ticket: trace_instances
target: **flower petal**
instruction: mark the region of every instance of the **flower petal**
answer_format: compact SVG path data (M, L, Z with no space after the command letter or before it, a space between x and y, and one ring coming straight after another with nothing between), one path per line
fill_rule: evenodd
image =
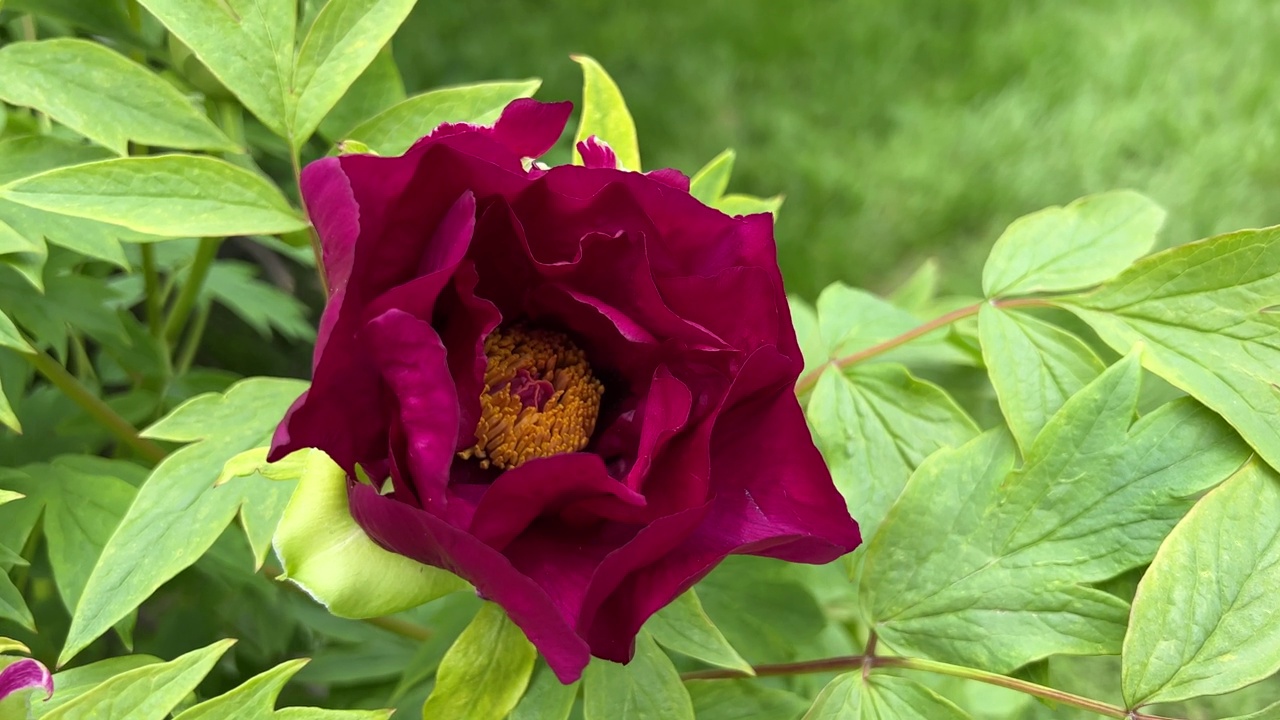
M620 169L616 154L608 143L593 134L584 140L579 142L576 147L582 158L584 166L591 169Z
M522 158L539 158L551 149L562 135L572 110L573 104L569 101L546 103L527 98L513 100L506 106L493 129L493 136Z
M52 677L46 667L34 659L24 658L10 664L0 671L0 700L19 691L36 688L44 689L46 700L53 696L54 686Z
M510 560L478 539L427 512L379 495L372 487L358 485L349 489L353 516L372 538L383 547L426 564L446 569L470 581L482 597L500 604L544 656L559 679L566 684L577 680L589 659L589 649L541 587L513 566Z

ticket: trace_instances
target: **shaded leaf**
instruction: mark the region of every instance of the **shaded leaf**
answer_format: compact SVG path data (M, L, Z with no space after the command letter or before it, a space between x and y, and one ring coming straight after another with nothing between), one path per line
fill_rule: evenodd
M423 709L424 717L456 718L460 720L483 720L505 717L514 708L526 689L538 653L521 631L507 616L502 608L492 603L485 603L470 624L444 656L438 669L436 684Z
M627 666L593 657L585 670L583 678L585 720L694 720L692 703L674 666L648 633L642 631L636 640L635 655Z
M510 716L510 720L568 720L574 705L580 685L579 681L564 686L545 663L540 660L538 669L534 674L528 690Z
M773 720L795 720L803 714L808 706L807 701L794 693L762 685L755 680L717 680L713 681L690 681L685 684L690 695L697 720L756 720L762 718Z
M236 261L218 261L210 268L202 290L203 294L228 308L262 336L269 338L273 330L287 338L295 340L315 340L315 330L307 318L307 306L291 294L258 279L256 265Z
M751 665L737 653L706 614L695 591L691 589L652 616L645 626L659 644L669 649L716 666L741 670L750 675L754 674Z
M890 718L897 720L968 720L969 715L925 686L908 679L890 675L875 674L863 679L861 672L850 672L838 676L822 690L803 720L878 720Z

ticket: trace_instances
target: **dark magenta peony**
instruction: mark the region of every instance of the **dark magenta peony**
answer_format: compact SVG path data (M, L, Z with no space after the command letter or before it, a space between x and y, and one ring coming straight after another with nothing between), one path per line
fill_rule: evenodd
M351 513L372 539L390 551L454 572L507 611L566 683L578 677L591 655L626 662L643 621L699 580L728 554L750 554L808 563L827 563L855 548L860 534L810 437L793 389L802 364L779 274L769 214L730 217L690 197L687 178L670 169L647 174L618 169L610 148L593 138L579 146L587 166L543 167L532 162L558 141L572 105L519 99L508 106L494 126L443 125L398 158L351 155L317 161L303 171L301 192L321 240L330 298L321 321L310 390L294 404L274 436L272 459L308 446L321 449L347 472Z

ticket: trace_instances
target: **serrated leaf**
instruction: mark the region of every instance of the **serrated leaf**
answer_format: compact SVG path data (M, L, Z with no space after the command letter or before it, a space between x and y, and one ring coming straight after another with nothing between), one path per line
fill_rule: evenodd
M690 194L695 198L708 205L712 204L720 200L726 191L731 177L736 155L732 149L727 149L710 161L691 178L690 187Z
M539 668L534 674L528 690L510 716L509 720L568 720L574 706L580 685L580 680L564 686L544 662L539 662Z
M878 720L890 718L897 720L968 720L969 715L949 701L922 685L906 678L876 673L864 679L861 672L850 672L838 676L822 690L802 720Z
M258 279L256 265L234 261L218 261L210 268L201 293L226 307L264 337L270 337L273 330L287 338L295 340L315 340L315 329L307 319L307 306L291 294Z
M316 17L299 49L291 89L294 105L291 133L294 146L298 147L308 139L323 119L371 62L407 16L417 0L329 0Z
M843 372L831 366L822 373L805 409L814 439L864 536L872 537L908 479L924 459L940 448L960 446L978 434L978 427L942 388L912 376L904 367L894 364L871 364Z
M1232 474L1248 456L1248 450L1219 418L1190 400L1174 401L1133 422L1141 372L1136 356L1130 354L1066 402L1027 451L1023 466L1015 471L1013 440L1001 430L991 431L957 449L940 450L918 467L865 552L859 589L865 618L882 640L897 650L1004 673L1052 654L1114 654L1121 645L1128 615L1126 602L1090 585L1149 561L1163 538L1190 506L1193 496Z
M1280 668L1280 627L1273 619L1280 614L1280 598L1274 590L1280 583L1280 474L1256 460L1202 499L1170 533L1138 586L1128 635L1124 642L1122 684L1128 708L1229 692L1274 675Z
M613 150L621 167L626 170L641 171L641 162L635 125L618 86L598 62L594 58L584 55L570 55L583 69L583 93L580 122L574 138L573 164L582 164L582 159L576 148L576 144L593 135L606 142Z
M716 666L740 670L749 675L755 675L752 666L736 652L704 611L695 590L691 589L652 616L645 626L659 644L669 649Z
M674 666L648 633L642 631L636 640L635 655L628 665L593 658L585 670L583 678L585 720L694 720L692 702Z
M1108 345L1122 353L1143 342L1143 366L1219 413L1273 466L1280 466L1280 387L1275 373L1280 361L1280 227L1228 234L1177 247L1144 259L1097 291L1061 300L1063 305L1086 321Z
M142 434L149 438L192 443L167 456L152 472L111 537L91 573L76 611L60 659L65 663L177 573L194 563L213 543L244 505L253 505L243 523L266 512L267 499L280 503L280 484L258 477L240 478L216 488L213 484L226 461L244 450L266 444L284 412L306 386L302 381L253 377L233 385L224 395L211 393L188 400Z
M782 194L766 198L743 194L726 194L717 199L711 206L730 216L739 216L766 213L772 214L776 218L784 201Z
M1154 246L1156 234L1165 219L1165 212L1150 199L1131 191L1115 191L1081 198L1064 207L1051 207L1015 220L995 243L983 272L983 290L987 297L1074 290L1088 287L1108 280L1148 252Z
M0 49L0 98L19 106L32 107L120 155L127 154L129 142L179 149L237 152L237 146L173 86L140 65L101 44L73 38L58 38L40 41L12 43Z
M985 303L979 311L979 335L985 363L1005 418L1020 448L1027 449L1052 415L1059 410L1068 398L1097 377L1104 369L1103 363L1082 340L1062 329L1021 312L1004 310Z
M45 714L43 720L163 720L176 705L202 681L220 657L234 644L235 640L222 640L209 646L183 655L170 662L147 665L124 672L100 684L93 689Z
M306 468L277 528L274 540L275 549L284 566L285 578L300 586L337 616L352 618L365 618L402 611L466 587L466 583L447 572L384 550L372 541L351 516L348 504L345 472L321 451L314 450L307 455Z
M437 675L436 684L423 709L424 717L456 718L460 720L482 720L505 717L514 708L527 686L538 653L521 631L507 616L503 609L493 603L486 603L442 659Z
M764 686L753 680L716 680L712 681L691 681L685 683L691 698L697 720L754 720L766 718L770 720L795 720L803 714L808 706L807 701L792 692Z
M1 197L30 207L123 226L144 233L174 237L277 234L307 227L274 185L260 175L212 157L174 154L150 157L121 158L56 169L11 182L0 188Z
M505 106L514 99L531 97L541 85L541 79L529 79L521 81L492 82L438 89L408 98L363 122L346 134L346 139L358 141L380 155L388 156L401 154L415 142L444 122L457 123L490 124L496 120Z
M198 57L214 76L271 130L281 137L288 137L289 105L286 98L287 89L293 87L296 10L296 0L139 0L141 4Z

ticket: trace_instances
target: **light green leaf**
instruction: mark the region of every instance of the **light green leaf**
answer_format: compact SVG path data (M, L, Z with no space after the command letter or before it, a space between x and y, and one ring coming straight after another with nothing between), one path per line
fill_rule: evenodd
M59 167L112 158L112 153L102 148L78 142L74 142L49 135L16 136L0 142L0 183L4 183Z
M509 720L568 720L577 697L580 681L565 685L561 683L545 662L540 661L527 692L513 711Z
M846 358L914 329L922 324L920 319L908 312L868 292L837 282L828 286L820 293L816 305L819 333L828 360ZM968 363L967 357L946 343L946 329L940 329L915 339L909 343L868 358L865 362L901 362L911 364Z
M983 289L987 297L1082 289L1110 279L1150 250L1166 213L1150 199L1131 191L1115 191L1081 198L1064 207L1051 207L1015 220L995 243L983 272Z
M36 628L34 619L23 597L6 572L0 570L0 619L5 619L13 621L30 631L35 632Z
M918 267L910 276L886 296L892 304L918 316L930 308L936 297L940 281L940 267L936 258L929 258Z
M1262 709L1244 716L1237 716L1225 720L1280 720L1280 702L1276 702Z
M222 640L205 648L187 653L170 662L147 665L126 671L98 685L91 690L45 714L43 720L161 720L201 682L217 661L235 641Z
M695 591L691 589L652 616L645 627L659 644L669 649L716 666L740 670L750 675L755 675L751 665L737 653L706 614Z
M796 658L796 649L818 636L827 623L822 609L810 589L791 567L763 559L737 556L727 558L720 566L697 585L699 598L707 614L737 652L754 664L791 661Z
M73 618L59 664L65 663L177 573L194 563L213 543L244 505L242 520L246 525L269 511L268 503L282 504L287 497L279 496L284 485L259 477L240 478L219 487L213 485L226 461L244 450L267 444L285 410L307 385L301 381L267 378L251 378L234 384L224 395L212 393L190 399L143 433L149 438L192 443L165 458L152 472L111 537L93 569ZM260 534L249 532L250 539Z
M924 459L940 448L959 446L979 433L976 425L945 391L934 384L915 378L901 365L881 363L855 367L845 372L831 366L821 374L805 411L817 445L826 460L838 489L845 496L850 512L859 523L864 537L872 537L909 477Z
M0 197L31 207L124 226L140 232L166 236L216 236L282 233L307 227L305 222L291 207L275 186L261 176L210 156L172 155L115 159L56 169L18 180L0 188Z
M618 86L597 61L587 55L571 55L571 59L582 66L584 80L580 122L574 138L573 164L582 164L582 159L576 148L576 144L594 135L608 144L614 152L621 167L626 170L641 171L641 162L635 125Z
M214 76L271 130L281 137L287 137L289 113L288 90L293 87L296 10L296 0L140 0L141 4L198 57Z
M53 675L54 684L56 691L53 697L45 702L33 705L34 717L40 718L83 695L109 679L128 671L145 666L163 662L158 658L148 655L124 655L61 671Z
M743 194L726 194L709 204L713 207L730 216L739 216L764 213L772 214L776 218L785 199L783 195L776 195L768 198L764 198Z
M437 675L436 684L423 709L424 718L455 718L459 720L485 720L505 717L514 708L527 687L537 655L536 650L501 607L487 602L442 659Z
M805 373L810 372L831 360L824 339L821 334L817 313L814 308L802 299L792 296L787 297L792 321L805 364Z
M253 677L226 693L188 708L177 715L173 720L223 720L229 718L268 718L272 716L277 697L289 679L308 663L306 658L288 661Z
M34 108L120 155L127 154L129 141L147 145L194 150L235 151L240 149L183 95L176 88L142 66L99 43L71 38L61 38L32 42L16 42L0 48L0 97L12 104Z
M690 187L690 194L695 198L709 205L719 201L726 192L731 176L736 156L732 149L727 149L710 161L691 178Z
M859 588L865 617L882 641L899 651L1005 673L1051 654L1112 654L1118 651L1127 625L1127 603L1091 585L1149 561L1163 538L1190 506L1195 495L1232 474L1248 456L1248 449L1217 416L1188 399L1171 402L1134 422L1141 370L1136 356L1130 354L1066 402L1028 449L1023 466L1015 471L1013 441L1002 431L991 431L959 448L939 450L917 469L866 550Z
M1177 247L1145 259L1097 291L1063 300L1063 305L1086 321L1110 347L1125 353L1140 342L1146 346L1141 358L1145 367L1219 413L1273 466L1280 467L1280 391L1276 383L1280 351L1280 227L1229 234Z
M225 306L265 338L269 338L273 330L288 339L314 341L315 337L314 327L307 319L308 307L293 295L258 279L256 265L235 261L216 261L210 269L202 290L204 296Z
M466 583L447 572L382 549L369 538L351 516L348 505L345 473L324 452L312 451L307 455L306 468L277 528L274 541L276 551L284 566L284 575L340 617L363 618L389 614L417 606L465 587Z
M1051 416L1060 409L1068 398L1102 373L1104 365L1094 352L1079 338L1053 325L1021 312L1003 310L985 303L979 313L979 335L985 363L1005 417L1020 448L1026 451Z
M234 478L258 474L272 480L287 481L301 478L305 470L310 449L303 449L294 452L274 463L270 463L266 460L270 448L265 446L244 451L229 459L225 464L215 483L221 485Z
M21 424L16 414L13 410L9 400L2 385L0 385L0 425L7 427L16 433L21 434L22 430Z
M1280 512L1280 475L1256 459L1197 503L1166 539L1137 588L1129 632L1124 642L1122 684L1128 708L1229 692L1274 675L1280 668L1280 626L1274 621L1280 611Z
M272 716L272 720L388 720L393 714L393 710L342 710L307 707L288 707L279 710Z
M21 493L8 490L0 489L0 506L19 499L26 497Z
M875 674L863 679L861 672L850 672L837 677L822 690L803 720L879 720L891 718L895 720L968 720L969 715L949 701L928 688L909 679L890 675Z
M74 611L87 583L90 572L115 528L133 500L138 486L146 476L144 468L129 462L82 456L63 456L49 463L24 466L20 473L0 479L6 488L18 490L43 508L44 535L49 559L60 596L69 611Z
M12 653L16 652L26 654L30 654L30 650L26 645L11 638L4 637L0 637L0 654Z
M648 633L642 631L636 640L635 655L629 664L623 665L593 657L583 674L585 720L694 720L692 702L674 666Z
M542 84L540 79L529 79L522 81L493 82L437 89L404 100L362 123L347 133L346 138L362 143L381 156L400 155L415 142L444 122L457 123L490 124L496 120L505 106L513 100L532 96Z
M336 143L349 135L350 131L362 122L405 100L406 94L403 81L389 44L383 48L337 104L324 118L317 130L325 139Z
M319 13L299 48L291 91L296 99L291 134L294 146L298 147L310 137L326 114L330 111L390 39L414 5L417 0L329 0Z
M764 686L753 680L715 680L711 681L690 681L685 683L691 698L697 720L754 720L766 718L770 720L795 720L804 714L809 702L792 692Z

